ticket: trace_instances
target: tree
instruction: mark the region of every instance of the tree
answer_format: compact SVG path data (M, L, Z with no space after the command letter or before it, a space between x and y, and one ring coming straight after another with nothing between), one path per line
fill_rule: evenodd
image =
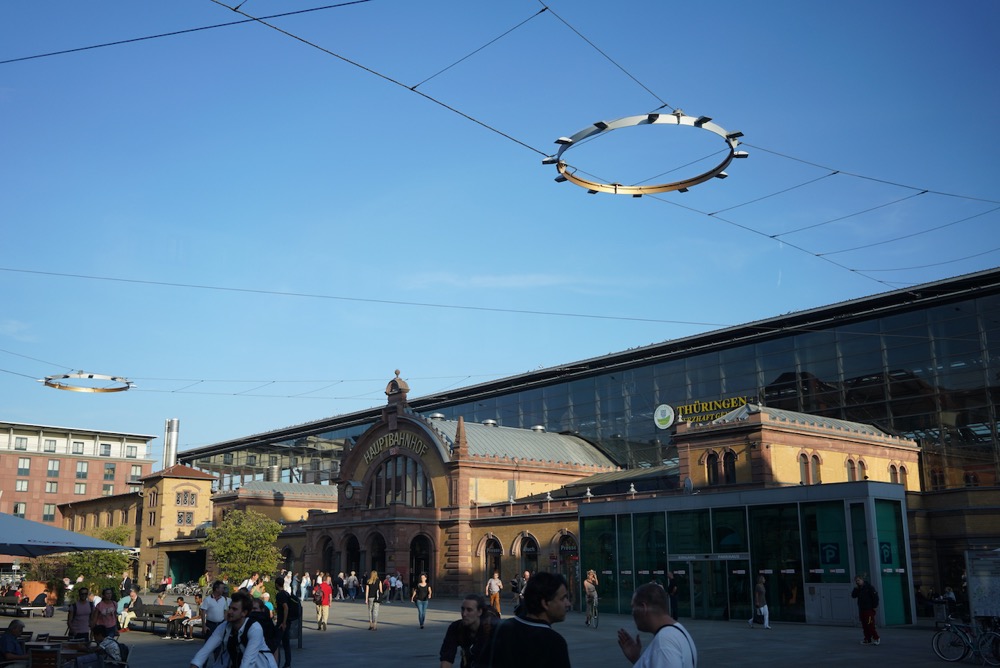
M227 515L217 527L208 529L206 533L205 546L211 553L221 572L227 574L232 582L238 583L255 572L264 573L274 573L281 559L281 554L276 546L277 538L282 530L282 525L260 513L250 510L245 511L235 510Z
M82 573L87 578L116 578L129 568L129 554L124 548L122 551L104 550L91 550L69 554L67 558L67 573L71 578ZM131 535L130 527L124 525L94 530L88 534L99 539L125 546Z

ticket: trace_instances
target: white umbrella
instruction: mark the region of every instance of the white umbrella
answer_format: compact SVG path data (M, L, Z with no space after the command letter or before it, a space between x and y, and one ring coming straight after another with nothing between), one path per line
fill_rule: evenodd
M0 512L0 554L15 556L34 557L57 553L93 550L128 550L124 546L14 516Z

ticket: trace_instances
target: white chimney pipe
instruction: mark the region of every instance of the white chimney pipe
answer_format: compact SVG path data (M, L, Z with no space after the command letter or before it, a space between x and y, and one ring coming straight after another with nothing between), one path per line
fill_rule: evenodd
M177 460L178 437L179 429L179 419L167 419L165 423L165 428L163 458L163 468L166 469L176 464Z

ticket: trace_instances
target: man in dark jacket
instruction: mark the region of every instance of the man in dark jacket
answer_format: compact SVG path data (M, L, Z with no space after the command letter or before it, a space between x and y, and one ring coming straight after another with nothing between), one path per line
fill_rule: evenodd
M860 620L862 624L864 633L864 639L861 644L868 645L880 645L880 638L875 625L875 616L879 601L878 594L872 585L864 580L861 576L856 576L855 581L856 586L850 595L857 600L859 611Z

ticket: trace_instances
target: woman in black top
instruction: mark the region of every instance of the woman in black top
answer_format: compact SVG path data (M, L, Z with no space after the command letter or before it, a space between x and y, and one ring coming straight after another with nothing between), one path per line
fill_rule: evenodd
M419 582L413 589L411 596L411 602L414 602L418 611L418 618L420 629L424 628L427 607L429 601L432 596L432 589L427 580L427 575L421 572Z

